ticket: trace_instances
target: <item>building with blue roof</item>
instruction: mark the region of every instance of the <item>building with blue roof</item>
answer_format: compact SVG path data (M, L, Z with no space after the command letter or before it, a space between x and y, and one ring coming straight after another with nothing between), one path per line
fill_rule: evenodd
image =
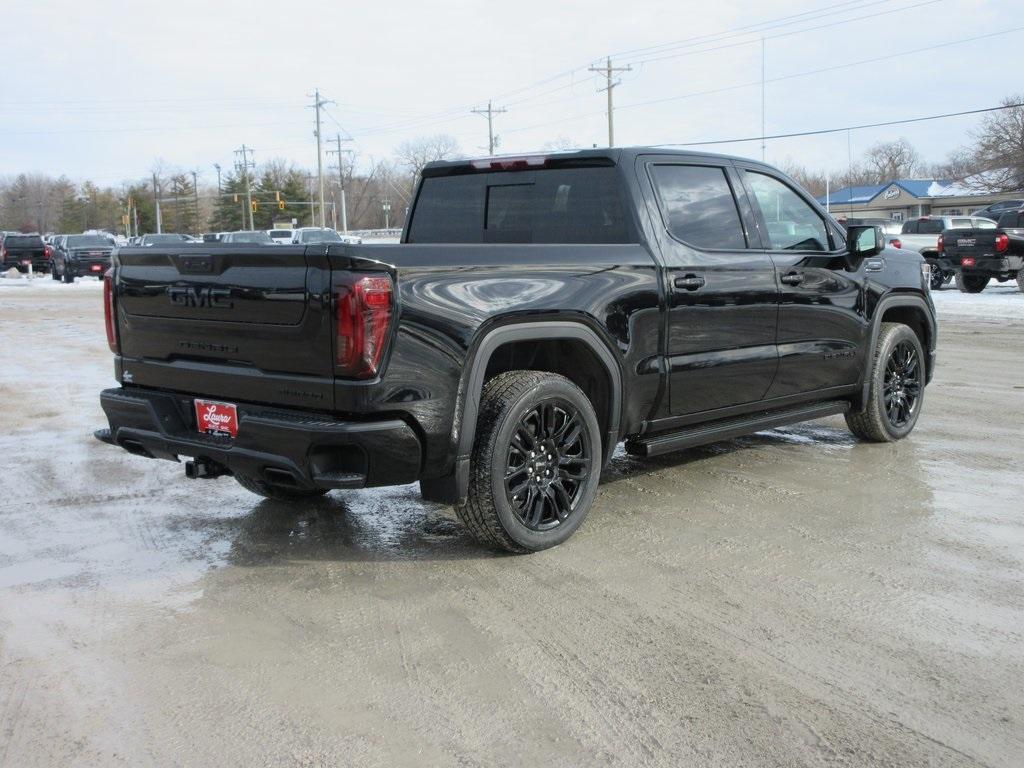
M928 215L968 215L995 202L1023 197L1021 192L990 193L976 178L957 181L937 179L898 179L883 184L850 186L830 191L828 195L816 199L837 218L881 218L897 221Z

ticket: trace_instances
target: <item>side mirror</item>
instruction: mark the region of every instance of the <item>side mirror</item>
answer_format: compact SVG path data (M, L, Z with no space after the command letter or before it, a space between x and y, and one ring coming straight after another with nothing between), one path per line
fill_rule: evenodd
M854 225L847 228L846 238L847 262L851 270L857 270L863 259L879 254L885 248L885 239L883 231L880 227L865 225Z

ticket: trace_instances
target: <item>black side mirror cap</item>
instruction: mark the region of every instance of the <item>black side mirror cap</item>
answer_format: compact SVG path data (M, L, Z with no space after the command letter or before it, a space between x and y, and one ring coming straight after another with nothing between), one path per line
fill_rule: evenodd
M880 227L869 225L853 225L847 228L846 238L847 264L851 270L859 269L860 263L866 258L878 255L885 248L885 237L883 231Z

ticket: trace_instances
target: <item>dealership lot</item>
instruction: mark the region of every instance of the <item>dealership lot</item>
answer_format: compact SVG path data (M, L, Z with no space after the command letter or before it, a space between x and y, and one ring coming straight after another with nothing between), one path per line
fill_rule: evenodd
M136 458L98 443L90 434L102 422L96 394L113 383L95 280L65 285L46 280L0 282L3 364L0 445L5 461L0 515L0 765L223 765L225 753L242 765L381 765L598 765L1017 765L1024 748L1024 524L1022 520L1020 435L1024 429L1024 300L1012 282L972 296L945 289L936 296L940 322L939 368L913 436L886 446L856 444L840 419L824 420L645 461L617 455L585 527L565 546L526 558L495 555L474 545L444 507L422 503L415 487L345 492L297 508L259 499L229 480L185 481L181 466Z

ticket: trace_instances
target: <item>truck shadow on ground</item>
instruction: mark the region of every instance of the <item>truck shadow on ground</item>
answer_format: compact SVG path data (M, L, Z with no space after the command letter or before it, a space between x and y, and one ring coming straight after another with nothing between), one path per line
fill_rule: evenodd
M327 494L322 498L295 504L264 499L243 517L222 519L230 542L228 560L233 565L252 566L296 560L373 561L459 560L491 559L510 555L481 546L466 533L449 507L421 501L417 485ZM805 424L650 458L634 458L619 448L603 475L602 485L673 469L679 469L736 452L786 444L848 446L856 442L848 432L820 425Z

